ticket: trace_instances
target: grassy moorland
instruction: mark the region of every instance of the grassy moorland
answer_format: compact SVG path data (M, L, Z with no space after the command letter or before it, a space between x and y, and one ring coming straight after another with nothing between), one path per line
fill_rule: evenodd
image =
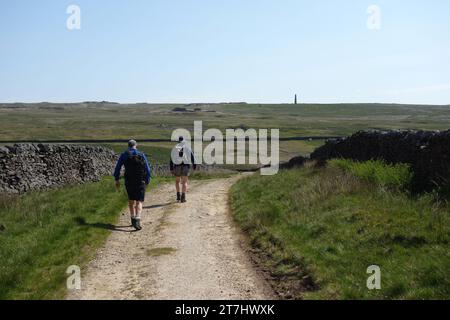
M203 121L204 131L208 128L217 128L223 131L227 128L279 128L281 137L306 136L342 136L351 134L358 130L371 128L394 129L419 129L440 130L447 129L450 122L450 106L397 105L393 104L270 104L203 104L195 105L157 104L69 103L54 104L46 103L27 104L17 103L15 104L0 104L0 141L31 139L35 140L56 139L128 139L161 138L168 139L175 128L193 129L194 121ZM295 155L308 154L324 141L286 141L280 143L280 155L282 160L286 160ZM147 146L169 148L166 143L147 144ZM187 112L173 112L176 107L187 108Z
M262 259L264 267L270 271L281 291L294 298L317 299L450 299L450 285L448 276L450 271L450 204L433 194L425 194L419 197L413 197L408 194L408 186L411 175L408 168L403 165L389 166L379 162L373 162L357 164L344 160L330 161L326 168L319 169L311 166L281 172L274 176L255 175L241 180L233 187L230 200L236 221L248 233L252 245ZM367 290L366 283L368 276L367 267L371 265L378 265L381 269L381 290Z
M297 105L287 104L273 105L267 104L206 104L195 106L188 106L169 104L123 104L101 103L59 104L41 103L39 104L0 104L0 140L16 139L65 139L94 138L98 139L119 138L127 139L132 136L138 138L169 138L173 129L180 128L192 129L194 120L202 120L205 128L216 128L221 129L238 127L257 128L279 128L283 137L309 135L348 135L360 129L375 128L406 128L429 129L446 129L450 120L450 106L393 105L387 104L301 104ZM173 112L174 107L185 107L193 112Z

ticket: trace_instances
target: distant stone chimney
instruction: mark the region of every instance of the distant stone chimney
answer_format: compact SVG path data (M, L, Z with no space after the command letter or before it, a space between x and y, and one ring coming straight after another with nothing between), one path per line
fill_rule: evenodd
M295 94L294 103L296 106L297 102L297 94Z

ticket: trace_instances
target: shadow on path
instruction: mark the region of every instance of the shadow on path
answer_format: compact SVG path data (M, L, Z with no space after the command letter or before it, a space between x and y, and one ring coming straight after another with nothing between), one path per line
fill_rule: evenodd
M157 204L148 206L144 206L143 209L152 209L168 206L174 203L175 202L167 202L169 203L161 204Z
M123 229L126 228L130 228L132 227L131 223L130 225L122 226L118 226L111 224L103 223L97 222L99 223L87 223L84 218L80 217L77 217L74 219L77 224L81 226L86 226L88 227L99 228L114 231L131 233L132 232L136 232L135 228L131 230L129 229Z

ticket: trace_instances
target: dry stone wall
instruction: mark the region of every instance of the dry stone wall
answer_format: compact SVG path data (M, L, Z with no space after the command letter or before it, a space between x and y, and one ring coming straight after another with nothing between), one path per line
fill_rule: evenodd
M73 184L97 181L106 175L112 175L117 160L119 156L106 147L86 145L40 144L16 144L12 146L0 147L0 193L24 193L31 190L43 190ZM169 164L151 164L152 177L170 175ZM207 171L214 170L213 166L203 166L198 166L200 171Z
M0 147L0 192L13 193L22 193L32 190L37 190L46 189L71 184L75 184L93 181L98 181L102 176L111 174L116 156L113 151L103 147L91 146L67 145L21 144L17 144L13 146Z
M405 163L410 164L414 172L413 189L416 191L429 191L433 189L437 186L448 189L450 182L450 130L444 131L429 131L395 130L384 131L376 130L370 130L366 131L361 131L347 138L328 141L324 146L318 148L311 154L311 158L322 163L331 158L346 158L361 161L366 161L372 159L380 159L390 163Z

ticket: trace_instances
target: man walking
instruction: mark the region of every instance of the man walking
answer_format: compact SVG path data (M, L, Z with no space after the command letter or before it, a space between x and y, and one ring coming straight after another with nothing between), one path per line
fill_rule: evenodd
M196 166L194 156L192 151L186 144L183 137L179 137L179 143L173 148L171 153L170 168L171 173L176 177L176 182L177 202L185 203L188 184L188 178L191 164L193 165L193 169L196 170Z
M122 166L125 166L125 185L129 200L129 207L132 226L137 230L141 230L141 219L142 207L145 197L146 187L149 183L151 178L151 170L145 154L137 150L137 142L131 139L128 143L128 150L122 153L115 167L114 174L116 188L120 188L120 174Z

